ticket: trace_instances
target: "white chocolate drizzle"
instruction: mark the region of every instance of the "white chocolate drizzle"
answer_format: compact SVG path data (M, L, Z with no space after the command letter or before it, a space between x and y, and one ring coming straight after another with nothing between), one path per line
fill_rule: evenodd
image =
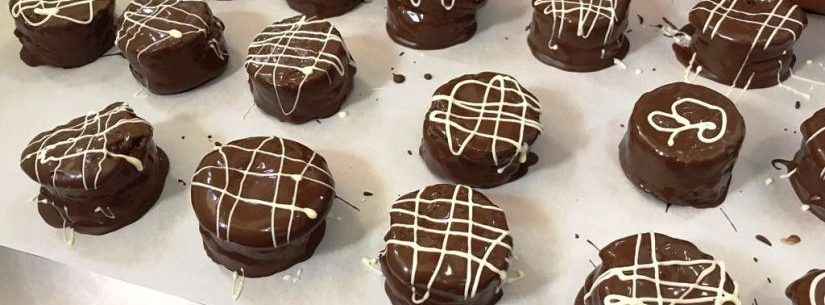
M193 11L191 6L184 4L195 2L203 3L203 0L137 0L129 4L135 7L124 12L121 24L116 34L115 43L124 51L129 49L134 40L142 38L146 39L150 42L138 49L136 57L139 62L144 53L172 39L181 39L185 36L198 34L206 36L209 25L203 18ZM187 18L175 18L176 15L183 15ZM216 53L221 51L210 45ZM146 38L147 36L160 38ZM121 44L125 39L125 43Z
M778 0L770 13L753 13L745 11L741 11L734 8L737 2L749 0L703 0L690 12L699 11L703 11L708 13L707 19L702 29L703 34L710 31L710 39L714 39L718 35L725 35L719 33L724 22L737 22L745 24L754 24L759 26L749 50L744 58L736 76L733 81L731 86L735 87L743 76L744 71L750 61L753 54L762 39L764 41L763 50L767 50L779 32L786 32L792 35L794 41L797 40L798 36L795 30L790 26L795 24L800 27L805 26L802 20L798 20L790 17L799 9L797 5L792 5L786 12L782 13L778 11L786 0ZM708 4L714 8L710 9L703 6L703 2ZM756 72L752 72L748 79L752 79ZM782 65L780 61L778 70L782 71ZM718 15L719 17L717 21L713 22L714 17Z
M94 0L22 0L14 3L11 7L11 13L14 18L22 18L27 25L36 27L44 24L53 18L65 20L78 24L90 24L94 18ZM76 7L81 7L84 11L88 11L88 14L80 16L77 18L61 14L65 11ZM41 19L30 18L31 13Z
M249 47L249 53L245 65L248 71L254 70L253 77L264 76L271 78L283 115L291 115L299 106L303 91L303 87L311 75L315 73L324 73L331 84L332 79L329 74L330 70L334 70L341 76L345 76L352 67L352 59L340 57L331 50L335 44L339 45L349 54L343 39L330 22L323 20L315 20L303 16L292 22L283 21L269 25L255 37L253 42ZM286 101L282 101L278 91L278 78L279 72L285 70L293 70L302 73L303 77L298 86L298 91L289 109L285 107ZM319 44L319 48L307 47L307 44ZM312 30L308 28L320 26L321 30ZM301 64L289 64L296 61Z
M64 126L42 134L36 138L27 146L27 150L33 147L38 147L34 151L23 156L21 163L27 162L33 159L35 178L39 183L44 184L43 177L40 176L40 166L48 164L54 165L51 176L50 186L57 187L57 181L58 173L61 172L64 161L74 159L80 159L82 168L81 175L84 190L94 190L100 186L100 177L104 167L103 162L110 158L121 159L131 165L138 171L143 171L143 164L141 160L133 156L116 153L109 150L110 138L119 129L125 128L126 125L143 125L149 129L153 128L144 120L137 117L127 104L119 103L110 109L86 115L81 122L71 125ZM88 172L88 168L94 157L98 158L96 169L93 173ZM52 152L61 150L64 152L57 154ZM53 141L64 137L65 139ZM115 118L120 116L125 118ZM85 145L81 144L85 141Z
M715 143L724 137L727 129L727 115L724 109L697 99L691 98L683 98L678 100L671 105L671 112L654 111L648 114L647 119L651 127L658 131L663 132L670 133L667 144L671 147L675 145L675 139L681 133L690 130L696 130L697 138L700 141L707 144ZM720 126L713 122L692 122L679 113L678 108L681 105L687 103L697 105L713 111L719 111L721 119ZM656 118L663 117L671 119L682 126L679 127L668 127L660 125ZM709 138L705 135L705 131L717 131L716 136Z
M574 14L578 15L577 29L576 33L578 37L587 39L593 34L598 24L599 20L607 20L609 27L605 30L603 43L607 44L619 21L620 16L617 15L617 10L618 0L533 0L533 7L545 5L544 14L553 16L552 33L551 38L547 45L556 45L553 41L555 37L561 37L568 15ZM604 58L605 50L602 50L602 58Z
M311 169L332 180L331 174L326 170L315 164L317 153L313 152L309 159L290 157L284 140L275 136L262 139L256 148L251 149L232 144L228 144L215 147L214 151L221 156L220 166L205 166L196 170L194 178L201 174L208 175L223 174L225 183L222 187L200 182L193 178L191 184L193 188L198 187L217 194L217 202L215 222L215 232L218 239L224 239L229 242L234 214L240 203L247 205L267 206L271 208L270 217L271 236L273 247L278 247L275 215L278 210L286 211L290 214L286 235L286 244L292 240L292 228L297 212L310 219L315 219L319 216L317 211L310 208L300 206L298 196L301 192L301 183L311 183L334 191L334 186L326 182L307 176L307 171ZM244 197L244 189L251 184L246 182L248 178L267 179L272 180L274 190L271 199L266 200ZM244 168L229 167L230 159L227 154L228 150L250 153L251 155L247 164ZM291 198L289 202L277 202L278 198L281 193L282 181L284 177L292 179ZM279 168L261 170L255 162L257 156L279 159ZM225 236L221 237L221 209L225 199L231 207L227 220ZM230 173L242 175L238 192L229 191L229 181ZM296 173L284 173L286 161L297 162L303 165L301 171ZM261 149L271 142L277 142L280 147L280 153L274 153Z
M819 283L825 283L825 270L812 279L810 287L809 298L810 296L810 305L820 305L825 304L825 298L819 301L816 299L816 295L817 289L825 289L825 284L821 285Z
M239 272L233 272L232 279L233 279L232 294L233 301L237 301L240 297L243 291L245 279L245 273L242 267Z
M457 0L440 0L441 4L444 9L449 11L453 9L455 5ZM425 0L409 0L411 5L415 7L420 7L421 3ZM434 0L426 0L429 1L436 1Z
M588 300L603 283L616 280L624 282L630 282L631 289L628 295L609 294L605 296L603 303L613 305L643 305L647 304L670 305L689 305L709 303L716 305L730 304L742 305L738 295L739 289L735 282L733 292L725 291L725 285L728 281L725 264L719 261L700 259L687 261L681 260L658 261L657 256L655 233L637 234L636 240L634 264L630 266L615 267L607 270L596 278L585 295L583 300ZM696 282L681 282L665 280L660 277L661 269L666 268L702 268L702 270L696 277ZM645 264L640 263L642 256L641 251L644 235L649 235L650 249L649 258L652 262ZM639 296L638 288L646 283L656 287L656 296ZM718 286L710 286L704 283L714 272L718 272L719 280ZM670 298L663 295L663 290L667 290L673 294L675 289L683 291L678 298ZM645 271L651 271L652 276L641 274ZM692 293L695 297L689 298Z
M538 119L531 119L527 112L536 112L541 113L541 106L538 100L527 92L515 79L509 76L498 74L487 82L472 79L464 80L456 84L449 95L435 95L432 100L433 104L438 103L446 103L446 110L433 110L428 116L429 121L445 126L446 139L453 155L460 156L475 137L489 139L492 158L496 167L501 172L515 162L525 162L529 146L526 142L525 136L527 129L534 129L540 133L544 130ZM457 96L466 87L482 87L484 93L480 101L473 101L461 100ZM498 135L503 124L517 125L519 129L518 137L514 138ZM500 156L498 146L503 144L515 147L516 153L507 160ZM485 123L495 125L490 134L480 131ZM459 143L455 133L467 133L466 137ZM476 114L474 115L456 115L456 110ZM515 95L519 101L511 102L506 99Z
M391 224L391 228L411 230L411 240L402 240L391 238L386 241L387 245L392 245L412 249L412 259L410 272L411 300L415 305L425 303L430 297L430 291L442 269L450 267L445 264L446 257L451 257L466 261L466 279L464 283L464 295L465 301L474 298L479 290L480 280L485 270L494 273L501 279L500 285L505 284L507 277L507 271L501 269L490 261L493 251L497 249L507 250L507 256L511 255L512 246L504 240L510 236L509 230L496 227L486 219L478 223L473 214L476 209L483 209L503 213L502 209L492 204L480 204L474 201L475 192L471 187L456 185L451 199L426 200L421 197L425 194L425 189L419 190L414 198L402 199L395 202L390 210L390 214L402 215L414 218L411 224L395 223ZM425 284L416 280L418 272L419 258L423 254L437 254L438 258L432 274ZM429 209L434 205L449 205L450 211L446 218L434 218L426 215L421 211ZM423 246L418 234L428 234L437 235L442 238L441 248ZM468 239L466 251L448 250L448 240L452 237L460 237ZM479 249L472 246L474 241L486 243L484 255L473 254L473 249ZM419 224L423 222L447 225L445 230L426 228ZM455 214L457 209L468 210L467 219L457 218ZM477 234L479 230L489 232L498 237L490 238ZM463 190L466 194L466 200L460 199L459 195ZM466 226L467 230L458 230L454 226ZM423 294L419 292L421 286L427 286ZM412 202L412 207L406 207ZM472 272L475 265L476 271Z

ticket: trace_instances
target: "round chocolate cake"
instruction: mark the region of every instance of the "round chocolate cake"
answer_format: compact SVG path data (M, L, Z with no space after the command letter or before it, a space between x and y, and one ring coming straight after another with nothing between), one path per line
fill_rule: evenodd
M200 224L200 229L206 254L215 262L246 277L265 277L287 269L310 258L324 236L327 215L335 196L334 182L323 157L300 143L275 137L255 137L238 140L217 147L203 158L193 177L191 192L192 205Z
M602 263L588 277L576 300L575 305L644 304L699 305L737 305L742 304L739 298L739 289L726 270L725 264L704 253L690 242L655 233L644 233L620 239L603 248L600 252Z
M350 11L360 4L364 0L287 0L287 4L293 9L304 15L319 18L327 18L342 15Z
M807 14L790 0L755 1L719 0L701 0L691 11L689 16L690 24L681 30L691 36L689 45L673 44L677 59L689 69L717 82L735 87L749 89L772 87L789 78L796 59L793 49L794 45L807 26Z
M818 111L810 118L803 122L800 128L803 138L801 147L796 154L791 166L790 181L797 195L804 205L806 209L824 221L825 219L825 175L825 108Z
M814 13L821 14L825 14L825 2L824 2L820 0L793 0L799 5L806 10Z
M29 66L36 66L45 65L64 68L72 68L82 66L94 61L105 53L113 46L114 38L114 16L115 0L64 0L60 1L42 0L13 0L8 3L15 22L15 34L23 46L20 55L21 60Z
M97 235L108 233L135 222L149 210L160 197L169 168L169 162L165 153L153 142L153 128L148 122L140 118L125 103L115 103L96 113L92 113L72 120L68 123L37 135L23 151L20 164L26 174L42 186L36 200L39 213L48 224L56 228L71 229L79 233Z
M733 103L725 96L705 87L686 83L673 83L644 94L636 104L628 123L628 130L619 147L621 165L628 179L636 186L665 203L700 208L708 208L720 205L726 198L734 166L744 139L746 130L743 118Z
M221 75L227 66L228 56L223 37L224 24L212 12L206 2L199 0L134 0L128 6L119 20L116 34L116 44L130 64L131 71L137 80L155 94L172 94L184 92L195 88Z
M426 50L441 49L462 43L470 39L475 33L477 29L477 23L475 17L478 10L487 0L387 0L387 11L388 17L386 28L389 35L395 42L411 48Z
M356 68L339 31L328 21L309 18L305 16L296 16L269 25L256 37L250 46L245 66L249 76L249 83L256 105L265 112L282 121L293 123L304 123L315 119L328 117L337 113L352 90Z
M528 38L529 47L536 58L545 63L563 70L578 72L592 72L612 66L616 59L622 59L627 55L630 45L625 35L628 25L627 17L630 0L602 0L596 1L574 0L533 0L534 14Z
M385 289L393 305L493 305L503 296L502 290L512 254L513 244L503 210L483 195L468 187L442 184L427 187L399 198L390 208L390 228L385 237L386 247L380 254L379 261L386 280Z
M527 173L528 168L538 162L538 156L530 151L530 147L538 137L543 129L540 122L541 106L537 98L524 88L511 76L489 72L485 72L478 74L461 76L440 87L434 94L431 106L425 117L420 153L428 167L436 174L459 183L476 187L487 188L501 185L519 178Z
M794 282L787 288L786 293L787 297L792 301L794 305L825 305L825 270L815 270L810 271L802 278Z

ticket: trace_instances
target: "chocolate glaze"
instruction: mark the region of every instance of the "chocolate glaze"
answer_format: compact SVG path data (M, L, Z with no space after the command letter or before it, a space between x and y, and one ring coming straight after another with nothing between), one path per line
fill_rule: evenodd
M607 0L594 3L590 1L550 0L533 0L534 12L527 43L535 57L545 63L563 70L577 72L590 72L600 70L614 65L614 59L622 59L627 55L630 44L624 34L628 26L627 14L630 0Z
M685 46L674 44L673 48L678 60L692 71L699 71L700 75L720 83L740 88L749 88L753 89L771 87L790 77L796 58L793 51L794 44L807 26L807 16L798 6L787 0L769 1L701 0L691 11L689 17L690 23L682 31L691 36L690 44Z
M274 137L253 137L239 140L217 147L203 158L193 178L191 191L193 208L200 223L200 230L207 255L216 262L247 277L264 277L284 270L311 257L324 235L325 220L335 196L333 179L323 157L300 143Z
M264 111L282 121L299 124L320 118L326 118L337 113L352 90L356 68L339 31L329 21L312 19L305 16L296 16L272 24L257 35L249 48L249 53L245 66L249 76L249 83L256 105Z
M794 305L825 305L825 270L814 269L810 271L803 277L789 285L789 286L786 290L786 296L792 301Z
M673 238L659 233L644 233L620 239L603 248L600 252L602 263L587 278L575 301L575 305L642 304L653 304L661 297L664 304L683 305L740 305L737 285L726 271L725 264L704 253L690 242Z
M636 104L628 124L628 130L619 147L621 165L627 177L632 183L665 203L702 208L719 206L726 198L734 166L746 132L743 118L732 102L726 97L708 88L686 83L673 83L644 94ZM686 128L693 126L677 133L676 128ZM722 127L725 132L720 134Z
M386 247L380 254L379 261L386 280L385 289L393 305L493 305L503 296L502 288L512 253L513 243L504 212L484 195L466 186L440 184L401 196L392 206L390 213L390 228L385 237Z
M98 235L116 230L137 220L151 208L160 196L169 167L169 161L164 152L156 146L152 138L153 130L149 123L138 117L125 103L115 103L98 112L74 119L68 123L37 135L24 150L21 159L21 167L26 174L42 185L37 200L38 210L43 218L49 225L59 228L70 228L79 233Z
M806 10L813 13L824 14L825 14L825 2L824 2L820 0L794 0L796 3Z
M495 187L517 179L526 174L529 167L538 162L538 156L530 151L530 147L542 132L542 127L540 122L541 106L537 98L524 88L511 76L489 72L484 72L479 74L467 74L452 80L438 89L433 96L431 107L425 116L420 154L432 172L455 182L483 188ZM487 110L482 114L481 109Z
M23 62L30 66L36 66L45 65L64 68L71 68L83 66L94 61L112 48L114 41L114 0L67 0L58 2L42 0L11 0L9 6L16 25L14 33L22 45L20 57Z
M199 0L133 0L118 21L116 44L130 64L130 68L135 78L155 94L172 94L184 92L195 88L221 75L227 66L228 57L223 36L224 24L212 12L206 2Z
M475 33L477 29L477 23L475 17L478 10L487 0L387 0L387 13L388 17L386 28L390 38L402 45L412 48L426 50L441 49L462 43L470 39Z
M810 118L803 122L800 128L803 137L800 150L796 153L795 157L789 169L795 172L790 176L791 184L802 202L810 207L809 211L824 221L825 221L825 182L823 179L823 168L825 168L825 127L825 108L818 111Z
M313 17L324 18L328 18L342 15L350 11L359 5L364 0L287 0L287 4L293 9L304 15Z

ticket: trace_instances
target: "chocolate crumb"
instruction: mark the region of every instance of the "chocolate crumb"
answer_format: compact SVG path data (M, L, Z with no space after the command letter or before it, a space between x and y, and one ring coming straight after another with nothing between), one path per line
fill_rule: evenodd
M787 245L795 245L800 243L801 242L801 238L797 235L794 234L782 239L782 242L786 244Z
M580 237L580 235L578 234L574 234L574 238L577 239L581 238Z
M180 185L184 187L187 185L185 181L181 179L179 179L177 180Z
M364 191L363 194L364 196L369 197L373 196L374 195L373 193L368 191Z
M797 110L801 108L801 103L800 101L796 101L795 104L795 109L797 109Z
M431 80L433 78L432 74L428 73L424 74L424 79L427 80Z
M405 51L404 53L403 51L399 53L399 57L404 56L405 55Z
M760 262L759 261L757 257L753 257L753 261L756 263Z
M639 22L640 25L644 24L644 20L645 20L643 16L637 14L637 15Z
M772 243L764 236L760 234L755 236L756 239L761 242L768 246L771 246L772 248Z
M217 147L219 147L223 145L222 143L216 141L215 143L214 141L214 145Z
M772 284L773 283L771 278L769 277L767 277L767 280L769 284Z
M186 137L185 136L181 136L181 140L185 140Z
M210 141L213 137L211 134L207 136L207 137Z
M398 84L404 83L406 79L405 75L393 73L393 81Z
M411 150L407 150L408 155L412 156L413 154Z
M621 123L623 124L620 124L621 129L622 128L625 128L625 124Z

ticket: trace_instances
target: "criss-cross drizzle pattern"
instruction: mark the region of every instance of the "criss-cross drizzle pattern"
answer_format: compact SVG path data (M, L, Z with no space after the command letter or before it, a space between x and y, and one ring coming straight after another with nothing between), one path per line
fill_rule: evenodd
M24 22L30 26L41 26L53 18L61 19L78 24L90 24L94 17L94 4L95 0L22 0L14 3L11 7L11 13L14 18L23 18ZM74 16L67 14L67 11L76 11L81 14Z
M605 20L608 26L602 34L604 35L604 42L606 45L610 37L619 22L620 17L617 13L617 7L619 0L534 0L533 7L544 7L543 11L544 15L553 15L552 32L554 34L548 44L552 49L554 45L553 38L562 36L566 22L570 15L579 20L576 22L577 28L577 35L585 39L590 37L597 28L600 20Z
M414 197L396 201L390 211L391 215L403 216L410 221L391 223L390 230L408 230L411 234L405 234L409 239L396 239L403 234L388 234L387 244L410 249L412 253L410 276L413 303L418 304L426 302L430 297L430 290L434 284L439 273L448 268L446 261L450 259L459 262L465 262L466 276L464 291L464 299L471 299L475 297L479 289L481 277L486 273L492 273L504 282L507 275L506 270L490 261L494 251L506 251L506 258L510 257L512 249L509 230L492 222L493 217L478 217L473 214L483 211L504 214L500 208L491 203L479 203L476 192L472 188L465 186L455 186L451 198L425 199L426 189L419 190ZM416 282L420 256L426 254L438 256L435 268L426 283ZM448 240L456 238L466 239L466 249L455 249L450 247ZM426 214L439 207L449 207L449 214L443 217ZM437 247L427 245L427 241L440 241L441 245ZM427 286L423 294L417 287ZM466 213L457 213L459 209L466 210ZM484 243L483 247L473 245L477 243ZM456 227L467 227L460 230Z
M500 168L505 168L514 162L526 159L526 155L529 151L525 137L527 130L532 129L542 133L543 127L537 118L541 111L541 106L538 100L530 94L513 78L509 76L498 74L487 82L471 79L461 81L454 86L448 95L434 95L432 102L434 106L441 103L445 104L444 110L434 110L429 113L428 120L434 123L444 125L447 141L453 155L460 156L475 138L489 139L492 158L495 165ZM458 97L465 90L475 90L480 87L483 94L479 100L463 100ZM499 145L510 145L518 152L508 159L504 156L500 156ZM500 134L505 125L518 125L518 133L514 138ZM463 140L458 140L457 135L466 134ZM535 114L536 119L531 118L531 114Z
M723 28L728 23L739 23L753 29L754 33L753 41L732 83L735 87L743 78L745 69L751 62L753 54L759 46L766 51L781 31L790 35L794 41L798 39L799 34L805 26L803 20L795 19L794 15L799 13L800 8L794 4L789 4L788 0L776 0L771 12L758 12L744 11L736 8L738 3L750 0L702 0L692 9L691 13L702 12L708 15L706 21L700 30L704 34L709 34L711 39L721 36L730 36ZM748 76L745 88L749 87L756 73L756 70ZM760 46L761 41L765 42Z
M31 141L27 147L21 159L21 165L31 161L33 167L34 177L39 183L59 187L58 182L59 173L65 171L65 164L70 162L75 166L80 165L80 179L85 190L94 190L100 186L100 180L104 167L104 163L117 159L122 159L139 171L143 171L143 160L130 155L111 151L111 146L115 144L110 140L114 137L121 138L118 134L120 129L127 128L131 125L140 125L147 130L151 131L152 127L144 120L136 116L132 109L125 103L116 103L99 112L90 114L74 120L68 124L41 134ZM50 177L41 177L41 166L51 169Z
M324 20L314 20L305 16L300 16L269 25L255 37L249 48L249 53L245 65L248 71L255 77L263 76L272 79L272 83L276 88L276 95L283 115L291 115L299 106L303 91L303 87L313 73L324 73L331 84L332 79L329 73L333 71L343 77L349 72L352 59L344 58L333 52L334 49L343 49L348 56L348 51L341 36L332 24ZM279 83L278 76L292 71L296 71L302 74L295 98L291 103L282 100L277 89Z
M237 208L242 205L270 207L270 229L273 248L280 244L276 238L279 233L276 229L276 212L287 212L289 216L284 245L292 240L293 225L299 213L310 219L317 219L319 211L306 207L307 203L300 201L299 194L311 184L333 190L332 177L315 151L308 157L301 155L290 154L289 144L284 139L273 137L255 139L256 144L251 147L232 143L216 147L214 151L219 157L218 161L201 167L194 173L192 188L201 188L212 194L216 200L215 232L218 239L230 240L233 217ZM223 205L229 205L229 211L226 217L226 233L221 237L221 226ZM271 188L271 194L267 194L266 198L253 195L252 188ZM243 164L236 164L238 159L245 160ZM223 181L223 185L215 185L215 181ZM290 199L286 201L278 199L285 196ZM235 179L239 174L241 179ZM212 177L222 177L217 180Z
M206 36L209 25L202 12L197 11L194 3L205 3L201 0L136 0L131 2L128 9L123 14L122 23L117 31L115 43L123 50L129 50L132 44L138 43L137 57L138 61L144 53L152 50L171 40L179 40L188 35L202 35ZM217 39L209 42L210 48L222 59L226 54L221 43Z
M629 295L621 294L609 294L604 297L603 304L608 305L687 305L706 304L723 305L728 304L741 305L738 295L738 286L733 282L734 289L731 293L725 289L725 284L729 282L724 263L718 261L705 259L685 260L678 259L659 261L657 256L656 233L647 233L636 235L634 263L629 266L619 266L605 271L594 280L592 285L584 296L584 300L589 300L594 293L601 291L602 285L610 281L620 281L630 284ZM690 280L683 278L676 281L661 278L662 270L666 268L672 270L676 268L689 268L693 270L688 275L700 270L694 279ZM643 295L639 287L655 287L655 295ZM642 248L650 248L649 253L642 253ZM642 263L643 258L650 263ZM711 276L719 277L714 280ZM713 282L719 283L712 286ZM666 291L668 296L663 295Z

